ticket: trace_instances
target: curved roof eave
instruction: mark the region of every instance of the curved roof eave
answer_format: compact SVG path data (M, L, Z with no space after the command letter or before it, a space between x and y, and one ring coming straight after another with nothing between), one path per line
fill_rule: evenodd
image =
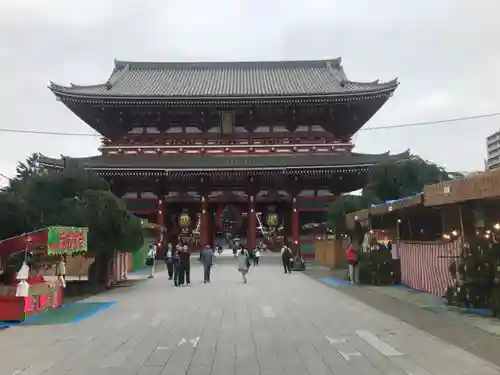
M283 95L270 96L266 95L258 96L254 95L250 96L144 96L122 95L118 96L96 95L83 94L70 92L71 88L62 86L56 84L52 84L48 87L54 94L63 97L79 99L96 100L140 100L185 101L192 101L233 100L278 100L309 99L313 100L330 98L351 97L355 97L368 95L391 94L396 90L399 85L398 80L393 80L379 85L384 87L379 89L363 90L358 90L320 94L309 94ZM85 87L103 87L105 84L90 86L82 86Z
M288 166L282 165L277 165L267 166L268 168L277 169L300 169L323 168L327 169L336 168L359 167L370 167L384 162L408 160L411 151L407 150L401 153L391 155L387 153L377 154L366 154L356 153L350 154L353 158L352 163L341 163L337 165L325 165L324 163L312 161L302 165L292 165ZM98 155L93 157L79 158L74 159L82 162L83 167L98 170L164 170L181 170L187 166L161 166L152 164L148 166L147 163L143 165L132 165L128 166L122 165L113 165L116 160L125 157L122 155L116 155L108 156ZM230 165L222 165L217 167L201 166L196 168L210 171L215 168L219 170L253 170L260 166L249 166L242 165L238 166ZM64 163L62 159L56 159L47 157L42 155L40 159L40 164L47 167L54 167L59 168L63 167ZM335 154L330 154L326 155L316 155L316 159L326 157L330 157L335 158L343 155ZM281 156L294 158L301 157L299 158L307 157L307 155L300 156L296 155L279 155ZM265 160L265 156L253 156L253 158ZM224 158L223 156L212 156L212 158L218 159ZM156 156L153 158L148 158L148 160L158 161ZM235 158L246 158L249 156L235 156ZM363 158L371 158L371 160L363 160Z

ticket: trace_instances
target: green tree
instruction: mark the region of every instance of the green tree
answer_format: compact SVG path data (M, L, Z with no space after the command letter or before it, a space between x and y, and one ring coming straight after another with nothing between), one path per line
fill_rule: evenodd
M108 265L116 250L130 252L138 250L143 245L141 222L126 209L125 204L110 191L107 182L92 172L83 169L71 163L67 163L65 168L62 172L47 174L35 174L28 176L14 193L5 193L12 202L22 202L24 208L19 210L23 214L25 230L20 233L55 225L66 226L81 226L89 228L88 239L89 253L95 257L93 281L107 282ZM5 217L15 217L14 208L8 210L8 202L4 204L9 215ZM0 199L0 209L3 207ZM17 221L12 220L12 226Z
M31 176L40 174L41 170L39 163L40 157L41 155L38 153L32 153L26 160L25 162L18 162L16 169L16 174L15 179L21 180L25 180Z
M0 240L15 236L23 233L26 229L26 206L20 198L12 194L5 192L0 192Z
M11 192L16 192L21 190L24 184L30 177L38 175L42 172L39 164L40 154L38 153L33 153L23 162L18 162L16 168L16 176L9 181L9 186L4 191Z
M75 166L58 173L34 175L24 182L22 189L17 190L16 194L20 196L24 201L28 203L27 217L27 221L32 230L52 225L59 225L65 219L60 215L68 201L73 203L79 198L88 190L92 190L109 191L109 186L106 181L99 177L94 173Z
M108 265L113 256L115 251L126 252L133 252L139 250L143 244L141 221L127 210L123 202L109 191L99 190L86 190L78 198L67 198L62 203L62 210L60 214L60 225L77 226L85 226L89 228L88 237L88 244L89 252L95 257L95 261L89 273L89 280L94 283L104 283L107 279Z
M122 233L119 238L120 240L118 250L124 252L134 252L138 250L143 246L144 242L143 230L141 220L130 212L126 210L123 211L124 219L122 229Z
M394 162L382 164L374 167L371 171L368 177L368 182L363 191L363 196L373 196L377 197L382 201L392 200L420 193L426 185L448 180L457 177L457 173L449 173L439 166L428 162L418 157L414 156L409 160L398 163Z

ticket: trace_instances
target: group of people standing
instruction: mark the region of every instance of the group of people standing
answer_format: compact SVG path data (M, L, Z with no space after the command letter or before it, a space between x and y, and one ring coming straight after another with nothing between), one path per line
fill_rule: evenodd
M185 285L190 286L191 282L191 277L190 273L191 267L191 255L186 244L179 243L174 251L173 248L172 243L167 243L167 251L164 259L167 269L168 275L168 279L174 281L174 285L177 287ZM207 245L201 250L199 259L203 266L204 270L204 282L208 284L211 280L211 269L213 265L213 259L215 255L214 249Z
M174 250L172 245L173 244L169 242L167 246L167 251L164 259L167 269L168 275L168 279L174 281L174 285L177 287L185 285L190 286L191 281L190 274L190 254L188 250L188 246L185 244L179 243Z

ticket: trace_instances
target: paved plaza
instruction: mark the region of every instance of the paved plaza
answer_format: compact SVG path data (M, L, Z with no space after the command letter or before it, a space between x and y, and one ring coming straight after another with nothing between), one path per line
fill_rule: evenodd
M300 273L284 274L275 258L263 259L263 265L250 271L248 285L242 283L232 259L226 258L214 267L212 284L202 283L202 270L195 260L192 264L192 287L174 288L163 270L154 279L137 282L134 286L118 287L107 293L92 297L90 301L116 301L113 306L77 323L47 326L19 326L0 331L0 374L5 375L98 375L105 374L136 375L182 374L253 375L261 374L314 375L487 375L500 374L500 369L475 356L364 304L350 296Z

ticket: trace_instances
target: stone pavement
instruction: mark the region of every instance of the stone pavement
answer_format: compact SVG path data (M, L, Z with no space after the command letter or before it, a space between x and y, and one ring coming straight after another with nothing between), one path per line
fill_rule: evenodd
M117 301L114 306L78 323L54 326L18 326L0 332L0 374L5 375L92 375L115 374L127 375L186 374L255 375L259 374L316 375L474 375L500 375L500 369L473 355L364 304L356 299L300 273L284 274L276 259L262 258L263 266L250 271L248 284L243 284L234 264L230 260L217 264L213 270L213 283L202 283L202 270L196 261L192 262L192 287L176 288L167 279L164 271L157 273L155 278L131 287L119 287L109 292L89 299L95 301Z
M412 291L401 286L352 286L342 280L346 271L330 270L319 267L312 266L308 268L307 274L320 280L333 278L336 282L329 283L337 290L397 319L423 330L438 338L461 348L499 366L500 362L499 350L500 344L500 321L494 318L468 313L463 309L447 306L441 298L427 293Z
M413 304L419 308L428 310L444 316L448 319L458 320L462 323L476 327L494 335L500 336L500 320L487 316L482 316L457 307L447 306L444 300L437 296L428 293L413 291L403 287L379 286L366 287L370 291L409 303Z

